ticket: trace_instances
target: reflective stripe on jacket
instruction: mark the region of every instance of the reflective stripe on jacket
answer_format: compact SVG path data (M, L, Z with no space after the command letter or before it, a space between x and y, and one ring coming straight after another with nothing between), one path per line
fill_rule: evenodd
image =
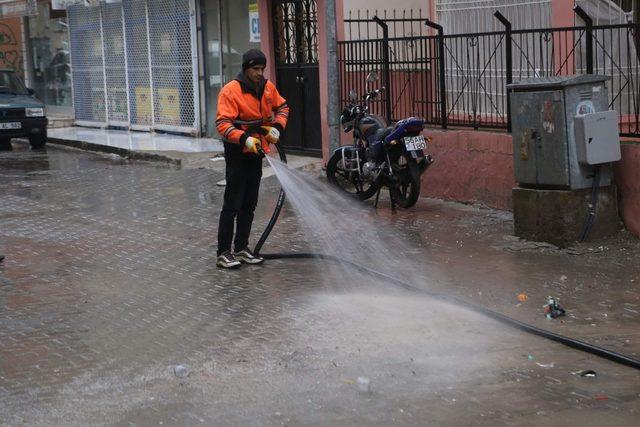
M281 96L272 82L265 80L263 85L256 90L249 86L243 79L244 75L239 75L236 79L223 86L218 98L218 107L216 119L216 127L224 142L244 146L245 139L249 136L259 137L262 141L262 145L268 152L268 145L263 136L256 130L260 125L277 127L281 133L287 125L289 110L285 99Z

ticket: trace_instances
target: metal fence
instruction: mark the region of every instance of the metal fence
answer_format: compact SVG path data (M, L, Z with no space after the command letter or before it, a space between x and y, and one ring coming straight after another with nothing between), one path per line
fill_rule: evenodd
M199 97L198 87L195 10L195 0L122 0L121 2L101 3L96 6L73 5L68 8L75 111L77 123L81 125L98 126L115 126L143 130L160 130L196 134L200 132Z
M593 26L590 17L577 7L576 11L587 25L579 27L514 30L504 16L496 12L496 18L504 27L503 31L465 34L445 35L441 26L429 21L425 21L437 34L433 35L391 38L385 35L385 21L374 17L372 22L380 27L382 36L374 39L342 41L338 43L342 101L347 102L349 90L353 89L361 95L365 92L364 82L367 72L376 70L382 77L382 83L387 89L382 99L372 105L372 111L394 120L413 115L424 117L431 125L482 128L510 128L510 115L506 84L526 78L592 73L606 75L612 78L608 85L610 105L620 115L620 133L624 136L640 136L640 24Z
M345 40L365 40L383 38L383 29L372 17L379 17L388 27L388 34L390 38L423 36L427 35L431 32L424 26L424 22L427 17L420 8L416 10L412 9L397 11L395 9L391 11L384 10L379 13L377 11L363 10L349 11L346 19L344 19L345 29Z

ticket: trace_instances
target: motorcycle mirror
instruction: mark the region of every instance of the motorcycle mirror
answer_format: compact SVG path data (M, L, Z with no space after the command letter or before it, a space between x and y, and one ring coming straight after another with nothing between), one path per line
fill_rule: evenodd
M350 90L349 93L349 100L352 102L356 102L357 98L357 94L354 90Z
M367 75L366 79L367 83L371 83L377 81L379 77L376 71L372 71Z

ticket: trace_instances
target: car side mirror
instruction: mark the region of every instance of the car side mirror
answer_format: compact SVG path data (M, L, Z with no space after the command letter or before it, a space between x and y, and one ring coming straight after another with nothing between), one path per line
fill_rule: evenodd
M28 95L32 96L35 95L35 90L31 88L27 88L27 91Z

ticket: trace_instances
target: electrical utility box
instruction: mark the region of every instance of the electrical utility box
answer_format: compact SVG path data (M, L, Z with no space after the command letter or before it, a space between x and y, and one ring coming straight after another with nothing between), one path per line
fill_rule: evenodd
M601 112L579 115L574 118L574 125L577 156L579 163L592 165L615 162L621 160L621 152L619 140L619 135L618 116L616 112L611 110Z
M582 189L591 187L595 164L619 160L620 154L617 117L614 111L608 111L608 76L580 75L529 79L508 85L511 107L512 132L514 148L514 168L516 180L521 186L531 188ZM601 169L600 186L609 186L611 181L611 165L603 165Z

